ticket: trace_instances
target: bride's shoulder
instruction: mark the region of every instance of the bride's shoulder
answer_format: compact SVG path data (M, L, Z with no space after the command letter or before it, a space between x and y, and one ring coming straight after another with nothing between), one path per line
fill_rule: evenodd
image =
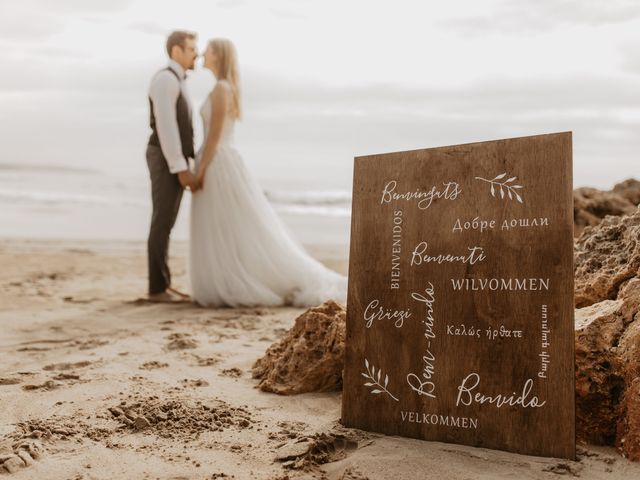
M219 81L218 79L214 87L214 90L219 89L221 89L227 92L231 92L232 91L232 87L230 83L225 79L220 79Z
M211 91L209 97L214 101L217 99L229 99L233 95L233 91L230 84L225 80L218 80Z

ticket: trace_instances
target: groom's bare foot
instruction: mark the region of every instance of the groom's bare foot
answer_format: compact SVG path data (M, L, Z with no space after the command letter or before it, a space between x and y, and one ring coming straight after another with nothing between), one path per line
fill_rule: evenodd
M163 292L148 295L148 300L152 302L163 303L179 303L187 301L184 297L176 294L168 290Z
M180 291L176 289L171 287L167 287L167 292L169 292L176 295L181 297L185 300L189 300L191 299L190 295L187 294Z

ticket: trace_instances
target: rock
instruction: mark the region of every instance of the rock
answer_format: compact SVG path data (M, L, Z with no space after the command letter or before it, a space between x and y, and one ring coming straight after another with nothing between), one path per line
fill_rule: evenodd
M28 439L22 441L15 447L19 450L23 449L27 451L32 458L36 460L40 459L44 454L44 447L39 441Z
M122 415L124 416L118 417L118 420L125 424L126 425L130 426L133 425L134 422L128 418L129 417Z
M276 455L274 460L283 462L298 458L308 453L312 446L312 443L308 438L303 441L286 443L276 450Z
M142 430L147 428L151 426L150 422L143 416L140 416L135 419L133 423L134 428L138 430Z
M261 390L286 395L308 392L319 392L339 390L342 388L342 372L344 364L344 356L346 325L346 313L345 308L333 301L328 301L318 307L309 309L296 319L293 327L285 334L283 338L269 347L264 356L255 362L252 369L252 377L260 380L258 386Z
M107 409L116 417L120 417L125 415L124 414L123 410L117 407L111 407Z
M620 450L632 461L640 461L640 378L635 378L627 389L621 404L620 420L617 426L617 443Z
M612 191L620 195L626 199L634 205L640 204L640 181L631 178L619 183L615 185Z
M33 465L34 461L30 454L25 450L18 450L17 454L24 462L27 466Z
M640 278L632 278L621 288L615 300L606 300L576 311L575 347L576 351L576 434L578 439L595 444L614 445L630 460L640 460Z
M598 225L602 219L608 215L618 216L632 213L637 207L637 203L630 201L627 197L635 198L632 183L622 185L620 183L617 191L604 191L589 187L583 187L575 189L573 193L574 215L574 237L579 236L586 227ZM636 182L631 179L626 182Z
M25 462L17 455L13 455L3 463L3 467L10 473L15 473L26 466Z
M8 444L0 443L0 465L5 461L10 458L14 455L13 448Z
M638 275L640 267L640 209L636 209L632 215L619 217L607 216L597 227L587 227L574 244L575 308L581 308L603 300L616 299L620 288L624 282Z

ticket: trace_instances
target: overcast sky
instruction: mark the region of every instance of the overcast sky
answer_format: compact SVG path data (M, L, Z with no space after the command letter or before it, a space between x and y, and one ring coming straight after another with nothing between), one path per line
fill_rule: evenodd
M457 1L235 0L162 2L146 0L23 0L19 2L0 0L0 44L3 54L0 79L0 164L68 165L146 177L143 153L149 130L146 91L151 75L165 64L164 38L171 29L186 28L198 32L201 50L210 37L225 36L236 42L240 59L246 118L239 128L238 139L246 160L266 185L299 185L309 188L350 188L353 156L569 130L574 131L574 185L608 188L627 177L640 177L640 1L622 0L525 0ZM196 107L213 80L202 70L191 77L190 87Z

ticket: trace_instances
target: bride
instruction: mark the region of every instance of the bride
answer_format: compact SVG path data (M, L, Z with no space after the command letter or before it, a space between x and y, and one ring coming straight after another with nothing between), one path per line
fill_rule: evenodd
M192 197L189 265L191 285L194 301L203 306L275 306L279 305L314 306L333 298L345 303L347 278L328 269L309 255L289 234L267 199L261 187L246 166L234 143L234 127L241 114L241 101L236 51L232 43L226 39L212 39L204 54L204 67L212 70L217 82L200 110L204 125L204 141L196 156L197 180L200 187Z

